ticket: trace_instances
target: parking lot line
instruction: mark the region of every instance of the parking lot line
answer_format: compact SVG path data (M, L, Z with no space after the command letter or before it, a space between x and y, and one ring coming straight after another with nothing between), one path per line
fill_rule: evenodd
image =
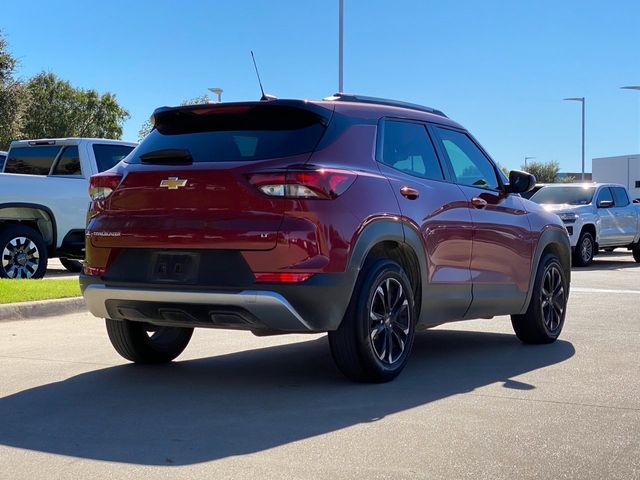
M575 287L571 287L571 293L603 293L626 294L640 294L640 290L616 289L607 289L593 288Z

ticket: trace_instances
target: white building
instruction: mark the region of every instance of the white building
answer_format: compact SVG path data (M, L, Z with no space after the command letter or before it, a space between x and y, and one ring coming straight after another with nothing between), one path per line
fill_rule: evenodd
M632 199L636 199L640 198L640 154L634 155L627 155L611 157L595 158L592 161L592 165L593 181L599 183L606 182L622 184L627 187Z

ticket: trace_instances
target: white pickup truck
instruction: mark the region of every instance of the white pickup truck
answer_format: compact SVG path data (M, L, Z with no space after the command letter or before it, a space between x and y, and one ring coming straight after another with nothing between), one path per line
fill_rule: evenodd
M86 213L89 202L88 183L90 176L111 168L132 151L137 144L105 139L68 138L64 139L26 140L12 142L0 174L0 278L42 278L46 271L48 258L59 256L66 269L79 272L84 254L84 232L86 221Z
M573 253L573 266L589 266L598 250L610 250L621 247L632 251L635 261L640 263L640 209L638 205L631 202L626 188L618 184L591 184L550 184L543 187L529 199L541 205L546 209L555 213L561 218L569 234Z

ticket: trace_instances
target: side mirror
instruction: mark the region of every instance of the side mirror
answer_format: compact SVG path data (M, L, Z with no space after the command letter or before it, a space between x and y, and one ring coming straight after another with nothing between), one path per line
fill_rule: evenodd
M597 207L600 208L609 208L613 207L614 203L612 200L601 200L597 203Z
M506 191L509 193L524 193L530 191L535 187L536 183L536 177L528 172L513 170L509 172L509 183L506 187Z

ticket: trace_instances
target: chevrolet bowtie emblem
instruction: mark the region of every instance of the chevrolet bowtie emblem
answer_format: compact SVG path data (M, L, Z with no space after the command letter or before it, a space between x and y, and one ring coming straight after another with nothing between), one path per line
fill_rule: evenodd
M178 177L170 177L166 179L165 179L160 182L160 187L164 187L171 190L177 189L181 187L183 187L187 185L187 180L185 179L178 179Z

